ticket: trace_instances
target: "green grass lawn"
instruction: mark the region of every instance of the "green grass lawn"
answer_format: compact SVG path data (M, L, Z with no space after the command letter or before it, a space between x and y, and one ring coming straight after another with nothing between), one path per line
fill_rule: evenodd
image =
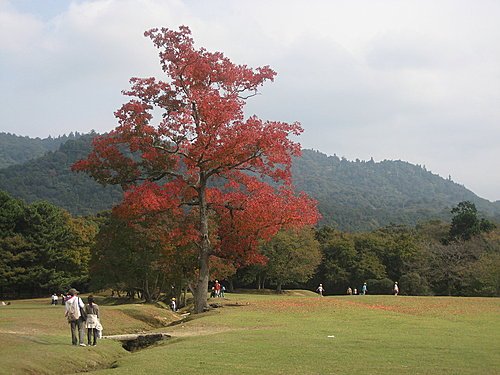
M0 364L10 373L71 373L95 369L92 374L336 374L500 374L500 299L472 298L368 296L338 296L321 298L306 292L289 295L227 294L226 300L216 300L224 305L177 326L158 328L150 320L169 319L168 311L145 305L118 305L101 307L106 334L135 332L146 329L171 333L173 338L159 345L133 353L125 352L118 343L103 339L96 348L71 347L69 329L61 317L62 308L43 305L34 300L18 302L0 309ZM68 354L75 365L65 370L63 366L68 360ZM18 335L7 332L18 330ZM45 314L51 318L42 319Z

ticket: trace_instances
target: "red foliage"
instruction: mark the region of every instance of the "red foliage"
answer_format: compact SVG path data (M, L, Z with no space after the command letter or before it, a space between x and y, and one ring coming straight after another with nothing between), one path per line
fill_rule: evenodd
M303 194L295 195L292 190L290 169L292 157L300 155L300 145L287 137L302 133L301 124L263 121L255 116L243 119L243 109L246 99L256 94L259 87L266 81L273 80L276 73L267 66L255 69L242 65L235 65L220 52L211 53L202 48L195 49L189 28L182 26L179 31L153 29L145 33L160 51L160 62L166 77L164 82L153 78L131 78L131 89L123 93L132 98L115 113L119 124L113 132L95 139L92 152L86 159L76 163L72 169L86 172L103 184L121 184L126 190L124 202L116 211L135 219L161 212L170 212L176 219L167 230L170 238L184 244L188 241L198 241L203 251L213 254L239 264L265 261L257 252L258 240L268 239L281 228L314 224L319 219L315 202ZM274 180L281 187L277 188L263 182L262 178ZM203 223L210 219L210 234Z
M217 254L222 257L230 259L239 265L245 265L251 263L263 263L266 259L258 251L259 242L268 240L283 228L296 228L313 225L320 219L316 206L316 202L304 194L295 195L288 185L283 187L278 190L254 177L242 174L238 178L242 181L240 186L234 180L223 189L211 189L208 193L208 199L212 202L212 206L217 213L219 220L218 234L221 241Z
M233 263L228 261L225 259L220 258L216 256L211 256L209 260L210 268L210 280L225 280L232 276L236 273L236 269Z

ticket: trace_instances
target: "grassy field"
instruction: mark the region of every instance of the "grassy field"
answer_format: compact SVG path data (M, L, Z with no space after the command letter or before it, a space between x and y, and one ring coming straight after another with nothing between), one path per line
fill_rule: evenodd
M340 296L320 298L309 292L295 292L283 296L250 294L228 294L225 300L217 300L221 307L195 317L190 321L170 327L161 327L176 318L169 311L148 305L130 304L101 307L105 334L132 333L146 330L171 333L172 338L152 347L132 353L123 350L119 343L111 340L101 340L97 347L74 347L70 345L69 329L64 321L62 307L50 307L45 300L14 301L13 305L0 307L0 374L70 374L80 372L95 374L309 374L500 374L500 299L472 298L368 296Z

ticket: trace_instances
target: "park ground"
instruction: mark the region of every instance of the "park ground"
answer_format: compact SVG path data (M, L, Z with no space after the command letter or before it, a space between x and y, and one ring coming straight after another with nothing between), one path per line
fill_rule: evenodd
M117 340L101 339L96 347L75 347L71 345L70 332L62 306L50 306L50 298L13 301L10 306L0 306L0 374L160 374L353 374L500 374L500 298L413 297L401 296L330 296L322 298L309 291L289 291L282 295L249 293L230 293L223 299L210 299L216 308L200 315L189 315L186 319L160 306L116 300L105 296L99 298L105 335L145 332L161 332L170 334L171 338L144 349L133 352L126 351Z

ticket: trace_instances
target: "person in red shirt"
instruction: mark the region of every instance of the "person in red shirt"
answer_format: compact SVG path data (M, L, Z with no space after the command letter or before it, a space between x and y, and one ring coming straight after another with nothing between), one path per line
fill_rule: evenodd
M221 288L221 284L217 281L219 280L215 280L215 286L214 284L215 291L215 295L216 297L220 297Z

